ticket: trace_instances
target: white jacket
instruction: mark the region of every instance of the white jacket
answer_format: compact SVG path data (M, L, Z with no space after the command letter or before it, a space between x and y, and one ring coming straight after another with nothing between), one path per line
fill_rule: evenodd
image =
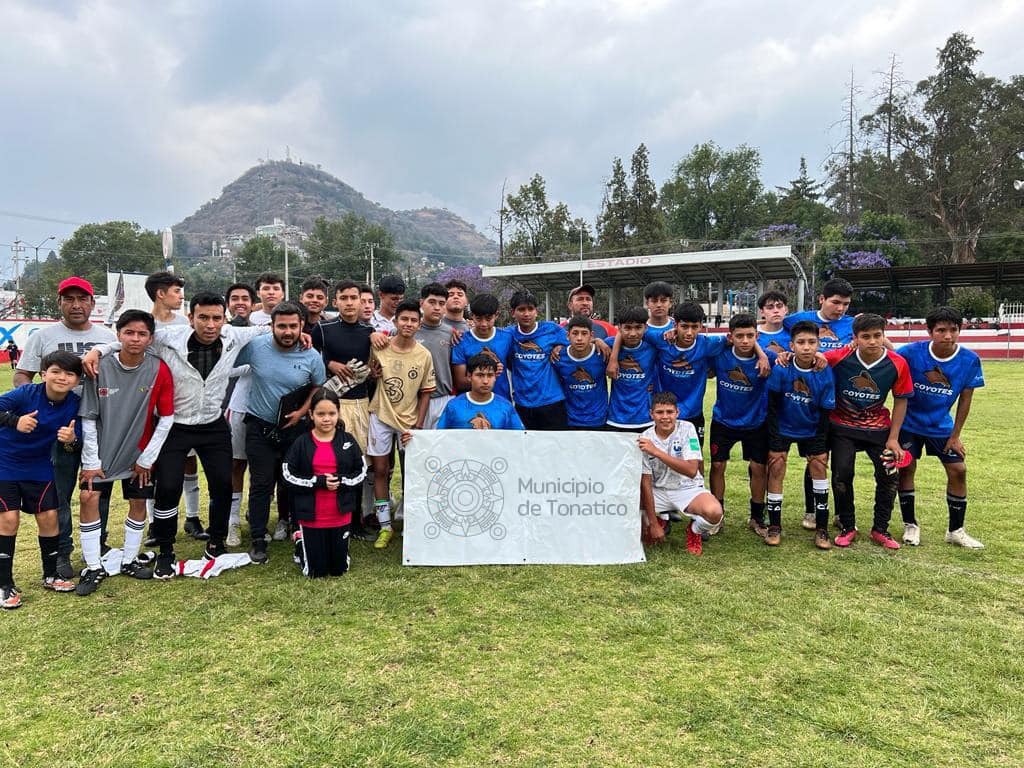
M171 372L174 384L174 423L185 425L202 425L212 423L223 417L222 405L231 373L238 355L247 343L262 334L270 333L270 326L240 327L224 324L220 336L223 347L220 359L204 381L196 369L188 362L188 341L193 333L192 327L187 325L166 326L157 330L150 349L166 363ZM94 346L101 356L120 349L120 343Z

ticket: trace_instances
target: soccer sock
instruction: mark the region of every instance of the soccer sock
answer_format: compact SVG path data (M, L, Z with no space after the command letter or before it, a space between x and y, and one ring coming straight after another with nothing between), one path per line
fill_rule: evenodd
M242 492L233 492L232 494L229 518L229 524L239 526L241 521L240 516L240 509L242 497Z
M757 502L753 500L750 500L750 517L759 522L763 522L764 518L766 505L762 502Z
M915 513L915 492L913 488L908 490L900 490L898 491L900 509L903 521L905 525L917 525Z
M769 492L766 497L767 501L767 509L770 526L781 527L781 516L782 510L783 494Z
M39 536L38 541L40 549L43 577L56 576L56 567L58 552L58 536Z
M806 515L815 513L815 503L813 489L813 480L812 480L809 467L805 467L804 478L804 488L805 510Z
M137 558L142 544L145 525L145 521L136 521L130 518L126 518L125 522L124 539L124 544L122 558L122 565L126 565L132 562Z
M949 515L949 522L948 531L956 531L964 526L965 517L967 505L967 496L956 496L947 492L947 503Z
M704 518L700 516L695 516L691 518L693 531L698 534L710 533L714 528L715 526L709 522Z
M829 522L828 489L828 479L812 479L812 485L814 504L814 511L816 523L816 528L827 530Z
M14 584L13 579L12 571L16 536L12 536L0 535L0 586L9 586Z
M387 499L383 500L377 499L374 504L375 513L380 524L382 530L391 530L390 503Z
M186 511L186 518L199 518L199 491L198 474L185 474L183 487Z
M86 563L86 567L91 570L96 570L102 567L100 556L101 545L100 547L101 524L99 520L92 522L80 523L80 540L83 559Z

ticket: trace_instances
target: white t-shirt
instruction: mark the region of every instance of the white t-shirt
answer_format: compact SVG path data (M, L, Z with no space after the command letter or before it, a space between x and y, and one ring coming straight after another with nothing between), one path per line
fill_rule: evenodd
M702 454L697 433L693 424L688 421L682 420L677 421L673 432L664 440L657 435L656 426L651 426L640 435L650 440L660 449L674 458L686 460L701 460ZM657 458L644 453L642 473L652 476L654 487L669 490L703 488L703 478L699 472L692 478L675 471Z
M396 334L396 329L393 318L389 319L384 317L379 310L375 310L371 319L371 324L376 331L390 336Z
M102 325L92 324L85 330L71 330L62 321L36 331L30 335L24 351L18 362L18 368L25 371L40 372L42 357L54 351L68 351L79 357L84 356L92 347L102 343L110 343L116 341L115 334Z
M189 324L187 317L178 313L172 313L172 318L168 321L163 321L157 320L154 315L154 320L156 329L161 329L159 328L180 325L185 325Z

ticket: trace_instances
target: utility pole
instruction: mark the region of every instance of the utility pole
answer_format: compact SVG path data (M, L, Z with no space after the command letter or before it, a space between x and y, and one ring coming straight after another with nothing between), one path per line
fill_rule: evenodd
M11 247L13 254L12 260L14 264L15 274L15 289L16 293L15 306L19 306L21 299L21 273L20 266L23 259L21 253L25 251L26 247L20 239L15 239Z
M371 287L375 286L374 275L374 248L380 244L371 242L366 244L369 246L369 259L368 282Z
M285 299L287 302L289 298L289 246L287 237L284 237L284 273L285 283L284 287Z

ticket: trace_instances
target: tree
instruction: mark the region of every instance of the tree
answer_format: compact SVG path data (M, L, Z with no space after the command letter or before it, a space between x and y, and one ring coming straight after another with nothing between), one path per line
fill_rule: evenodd
M860 210L856 168L858 149L856 128L857 98L861 92L855 81L852 67L849 79L846 85L844 101L844 115L839 124L843 126L844 138L832 151L826 165L830 180L826 193L837 212L846 224L852 224L856 222Z
M374 279L394 271L399 260L392 234L384 226L369 223L366 219L350 211L339 219L316 218L312 232L303 246L309 260L296 271L303 276L324 275L335 281L345 278L357 280L368 279L370 272L370 244L373 244L373 271Z
M584 250L589 250L592 243L592 236L585 221L572 217L567 205L561 202L551 206L546 197L546 184L541 174L535 174L528 183L522 185L516 194L508 195L507 208L512 234L506 246L506 253L510 261L539 261L547 256L575 252L580 248L581 235Z
M656 185L650 175L648 150L642 142L632 155L630 175L632 179L630 194L629 221L629 232L632 240L638 247L665 241L667 235L664 215L658 205L658 194Z
M820 202L823 185L810 177L808 172L805 158L801 155L798 177L790 182L787 187L775 187L781 195L771 207L771 220L796 225L797 229L806 230L816 234L821 232L822 227L830 223L835 219L835 215L829 207Z
M601 212L597 218L596 229L598 242L602 248L625 248L629 242L631 221L631 197L624 168L621 159L617 157L613 160L612 175L606 183Z
M283 275L284 271L284 247L273 238L268 236L258 236L247 240L235 256L236 274L239 279L249 282L254 281L257 276L265 272L274 272Z
M662 186L660 203L670 234L674 236L708 240L737 240L744 231L756 226L764 219L766 204L760 173L761 158L758 151L743 144L733 150L722 150L713 142L707 142L696 147L676 165L671 178Z

